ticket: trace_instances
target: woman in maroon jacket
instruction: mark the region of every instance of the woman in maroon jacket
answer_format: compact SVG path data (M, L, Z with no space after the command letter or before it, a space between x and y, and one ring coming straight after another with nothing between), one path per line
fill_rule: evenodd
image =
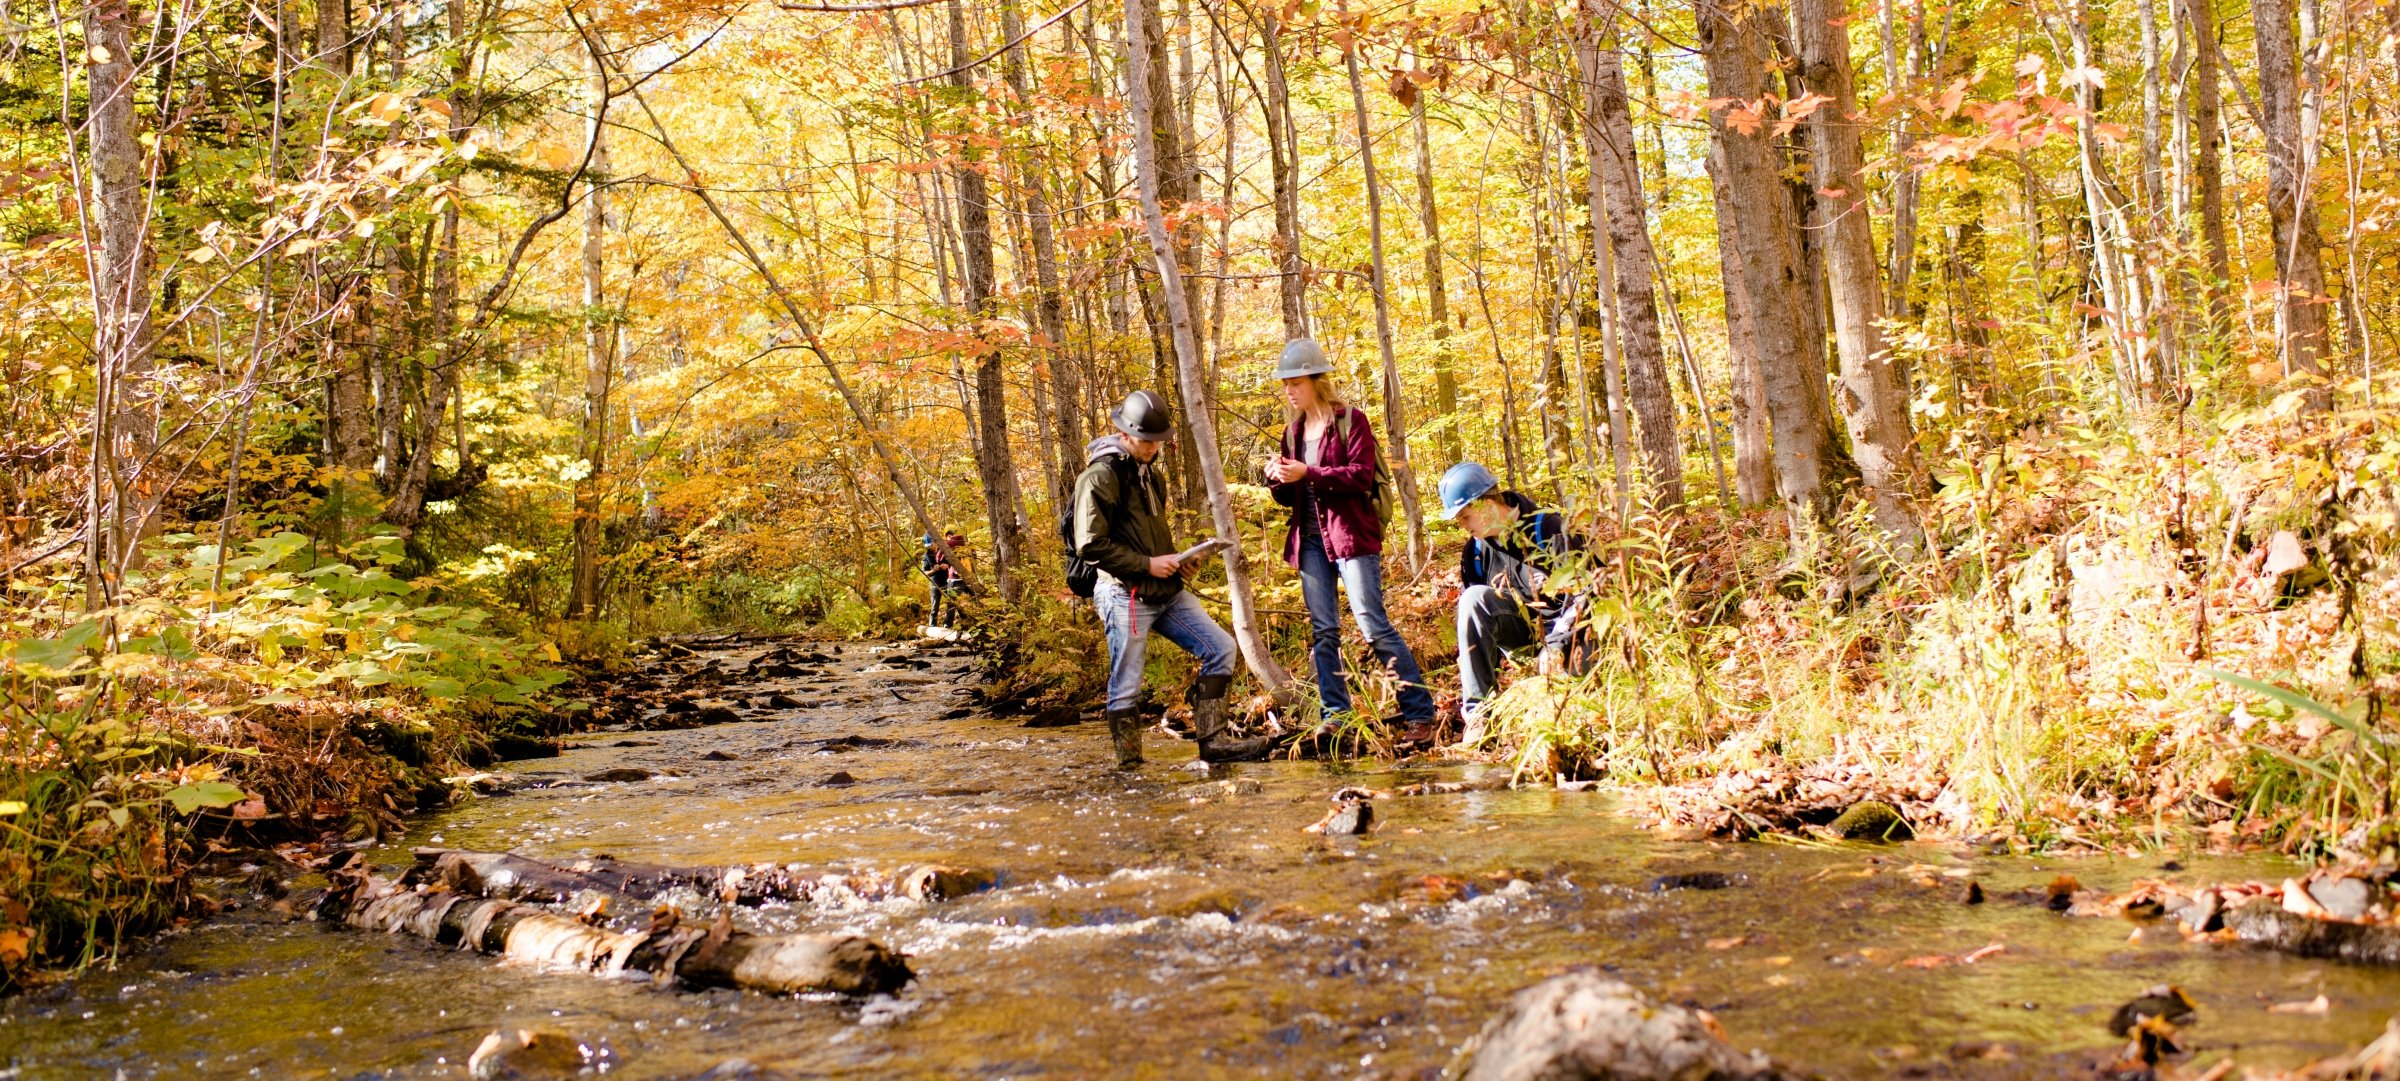
M1381 580L1382 524L1375 508L1377 441L1366 415L1342 401L1329 378L1331 366L1317 343L1304 337L1287 343L1275 372L1284 387L1291 413L1280 456L1266 469L1277 502L1293 508L1284 558L1299 571L1311 626L1312 661L1322 709L1327 716L1352 710L1343 666L1337 585L1348 593L1351 611L1372 648L1400 682L1399 705L1402 722L1416 733L1428 732L1437 711L1416 659L1385 614Z

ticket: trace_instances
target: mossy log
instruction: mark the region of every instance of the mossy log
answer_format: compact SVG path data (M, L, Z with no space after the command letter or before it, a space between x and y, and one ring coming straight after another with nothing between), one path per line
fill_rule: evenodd
M812 902L832 891L870 898L901 897L924 901L939 901L990 888L997 881L990 871L926 864L894 873L811 873L797 868L770 864L721 867L679 867L622 861L603 856L552 862L517 855L436 848L415 849L416 865L403 875L404 884L438 885L462 894L541 903L561 903L587 891L645 899L677 888L689 888L747 905Z
M709 928L671 926L641 931L613 931L531 904L403 885L395 881L358 875L339 880L319 910L320 918L386 934L406 933L439 944L530 963L614 976L629 972L646 973L663 982L785 993L808 991L868 994L896 991L914 977L902 956L862 936L831 934L762 935L733 930L725 919Z

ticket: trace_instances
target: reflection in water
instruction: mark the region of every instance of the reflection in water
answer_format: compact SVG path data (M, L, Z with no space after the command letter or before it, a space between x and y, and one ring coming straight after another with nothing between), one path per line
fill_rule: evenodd
M752 930L855 930L908 953L921 981L901 994L860 1001L660 990L643 983L539 972L355 931L236 918L170 938L124 966L0 1006L0 1077L464 1077L464 1057L495 1023L552 1026L607 1045L618 1077L689 1077L734 1057L801 1077L1418 1076L1439 1068L1515 988L1577 964L1599 965L1660 997L1713 1009L1736 1042L1810 1069L1868 1077L1997 1043L2024 1057L2110 1045L2104 1022L2116 1004L2154 983L2182 983L2201 1002L2193 1046L2258 1065L2291 1064L2369 1039L2400 1000L2400 975L2183 943L2168 926L2064 918L2018 899L2065 867L2096 888L2157 874L2155 861L1996 858L1934 843L1885 848L1660 843L1611 813L1604 796L1550 791L1474 792L1379 802L1376 833L1349 839L1306 835L1333 789L1473 777L1479 767L1351 771L1312 762L1192 769L1189 747L1151 738L1151 764L1134 776L1110 771L1100 726L1028 730L994 718L935 719L957 703L958 682L889 684L869 646L841 650L842 683L779 680L738 690L838 703L737 725L643 735L649 746L615 747L612 734L554 760L515 764L549 786L481 800L426 819L377 860L405 864L410 844L705 865L769 860L831 870L946 863L997 871L998 888L938 905L850 896L736 914ZM1662 874L1727 872L1728 889L1648 891ZM2182 876L2266 875L2263 861L2197 861ZM2335 1009L2326 1017L2269 1014L2267 1005L2324 994ZM671 772L644 782L584 783L581 778L619 765ZM1957 903L1965 876L1983 881L1990 904ZM825 743L853 734L897 741L874 747ZM2005 948L1970 965L1954 960L1995 943ZM931 674L954 678L964 662L940 659Z

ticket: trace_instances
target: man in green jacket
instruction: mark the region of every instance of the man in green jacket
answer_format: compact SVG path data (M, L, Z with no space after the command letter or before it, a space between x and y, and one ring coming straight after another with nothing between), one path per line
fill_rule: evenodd
M1137 707L1149 634L1153 630L1195 656L1200 672L1188 695L1201 759L1211 762L1259 760L1269 752L1268 738L1228 739L1225 698L1233 676L1235 643L1185 587L1183 579L1194 568L1180 564L1166 516L1166 490L1154 464L1171 431L1171 418L1163 399L1146 389L1129 395L1111 418L1117 432L1094 439L1086 448L1086 467L1076 480L1072 534L1079 556L1099 571L1092 598L1105 628L1110 657L1106 714L1120 769L1142 764L1141 723Z

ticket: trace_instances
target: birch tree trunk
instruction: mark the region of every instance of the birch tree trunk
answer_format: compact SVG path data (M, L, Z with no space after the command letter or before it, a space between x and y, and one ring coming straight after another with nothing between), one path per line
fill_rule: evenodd
M1810 117L1818 196L1829 211L1824 245L1840 368L1840 391L1835 395L1851 436L1852 450L1878 527L1903 550L1914 550L1922 533L1910 501L1919 483L1908 409L1907 380L1883 336L1884 299L1872 235L1858 107L1851 61L1845 0L1795 0L1796 37L1808 90L1828 98Z
M1126 91L1133 121L1136 183L1143 222L1170 319L1179 387L1197 447L1199 467L1206 482L1212 520L1217 536L1234 543L1225 553L1233 632L1248 668L1265 687L1280 698L1288 694L1292 679L1274 658L1261 633L1246 566L1247 554L1233 509L1205 387L1196 332L1174 243L1166 228L1159 188L1159 160L1152 118L1150 35L1152 31L1148 0L1126 0L1129 66Z
M565 617L597 620L599 613L598 560L602 482L605 471L608 400L615 359L616 321L607 311L605 250L608 164L606 135L608 92L605 69L592 59L590 75L592 103L586 133L591 149L591 175L583 210L582 276L586 347L583 412L580 424L580 450L585 473L575 482L571 586Z
M1354 108L1367 203L1370 242L1371 280L1378 348L1381 361L1385 432L1383 441L1405 518L1409 561L1412 572L1420 572L1425 568L1427 553L1422 513L1410 457L1403 385L1399 373L1391 324L1382 224L1380 186L1375 162L1371 119L1367 107L1356 46L1345 49L1345 59Z
M2325 285L2316 212L2309 188L2314 155L2303 120L2305 104L2299 73L2299 46L2294 33L2294 13L2290 0L2257 0L2253 5L2268 179L2268 204L2278 281L2278 338L2287 376L2310 378L2320 375L2329 343L2324 305ZM2310 407L2322 410L2330 405L2330 396L2320 387L2309 394Z
M987 176L971 141L963 145L956 175L965 268L965 298L972 338L982 343L975 370L977 446L977 463L993 545L992 579L1003 596L1012 603L1019 597L1014 571L1020 542L1018 492L1008 431L1002 349L983 339L993 314L994 261ZM973 90L961 0L948 0L951 85L969 96Z
M1722 147L1713 145L1708 152L1708 167L1716 213L1719 265L1722 282L1731 374L1729 399L1734 455L1734 497L1738 506L1758 506L1774 499L1775 481L1770 430L1762 388L1761 355L1745 278L1741 231L1735 217Z
M1661 508L1679 507L1684 497L1683 460L1654 289L1655 259L1648 232L1646 203L1612 13L1576 38L1586 106L1581 126L1589 173L1589 205L1596 246L1605 234L1607 250L1595 264L1613 270L1617 345L1623 364L1624 392L1640 425L1640 449L1652 489L1652 504ZM1611 304L1606 277L1595 283L1601 305Z
M1716 180L1739 239L1742 279L1759 359L1760 390L1772 428L1775 488L1791 519L1796 540L1830 517L1835 490L1824 464L1828 439L1822 369L1810 339L1814 294L1799 251L1794 201L1782 178L1782 157L1766 117L1739 114L1732 110L1712 113L1710 121L1721 164ZM1758 13L1727 6L1723 0L1694 0L1710 96L1742 104L1764 98L1766 62L1774 55Z

